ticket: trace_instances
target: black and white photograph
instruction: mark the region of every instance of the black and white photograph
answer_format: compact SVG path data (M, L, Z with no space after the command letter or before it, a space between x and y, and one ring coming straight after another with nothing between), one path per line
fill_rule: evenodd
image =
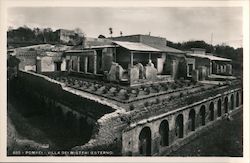
M241 5L227 5L227 0L222 3L226 5L210 6L159 6L97 5L61 6L58 0L58 6L21 5L6 7L5 20L5 49L3 53L6 64L5 68L1 65L6 74L5 78L0 79L6 83L6 108L1 117L6 115L5 120L6 132L4 136L6 144L4 151L6 158L27 158L34 157L48 158L52 156L59 158L89 157L102 158L136 158L182 158L225 158L225 159L249 157L244 148L249 141L243 132L248 132L249 126L243 130L243 120L249 121L249 112L244 112L250 108L245 105L249 89L243 81L248 78L243 71L249 70L249 65L245 65L245 55L249 55L249 48L245 46L244 17L246 8Z

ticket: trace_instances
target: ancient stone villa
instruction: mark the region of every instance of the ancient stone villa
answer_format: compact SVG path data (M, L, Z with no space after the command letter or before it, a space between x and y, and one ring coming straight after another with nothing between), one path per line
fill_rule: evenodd
M18 74L22 91L43 103L45 108L53 114L70 120L76 130L85 130L77 127L82 122L88 124L91 134L90 138L78 146L72 148L72 150L91 150L100 149L113 152L114 155L136 156L165 155L177 149L217 123L227 116L241 111L243 102L242 82L239 77L232 76L233 71L230 59L218 57L212 54L208 54L202 49L193 48L186 52L166 46L166 39L147 35L132 35L105 39L85 38L78 46L48 53L37 57L33 71L27 71L21 68ZM20 64L25 67L25 62Z

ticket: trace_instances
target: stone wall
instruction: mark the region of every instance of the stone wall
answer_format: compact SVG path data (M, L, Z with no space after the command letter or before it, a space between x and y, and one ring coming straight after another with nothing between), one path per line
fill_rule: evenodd
M18 56L16 57L20 60L19 67L20 70L24 70L26 71L31 70L36 71L36 56Z
M123 155L141 155L139 151L139 144L140 146L139 136L142 130L146 127L150 127L151 137L151 155L160 155L163 153L167 153L176 148L180 144L188 139L193 136L196 132L201 130L210 125L215 121L225 117L226 113L225 105L226 97L228 100L228 113L230 114L241 107L242 102L241 95L241 89L234 89L236 90L231 90L218 95L212 98L209 98L182 108L177 109L165 114L154 117L149 117L134 124L130 124L131 128L128 127L123 133L122 138L122 150ZM168 123L169 129L168 135L169 135L168 141L168 145L164 146L160 145L160 141L161 137L160 132L160 125L165 119ZM177 122L176 121L179 115L183 115L183 138L179 138L176 134L178 132L176 126ZM192 109L195 113L195 122L194 120L195 128L193 132L191 128L190 112ZM205 125L202 125L200 111L203 106L205 109ZM211 119L211 115L213 115L213 119ZM221 115L219 111L217 110L221 110ZM235 101L231 101L232 98ZM213 110L213 112L210 111Z
M130 35L132 36L128 36L116 37L111 38L116 41L123 41L136 42L140 42L140 35Z
M109 71L111 67L113 59L113 53L114 53L112 48L104 48L102 51L102 70L105 71Z
M117 48L116 49L116 62L120 64L124 69L128 69L128 65L130 64L130 51L126 50L125 48L119 47Z
M56 67L55 62L61 62L61 71L66 71L66 63L65 59L61 59L61 57L55 57L47 56L43 56L45 57L41 57L40 62L41 66L40 70L42 71L40 72L51 72L56 71Z
M210 72L210 60L208 59L200 58L196 57L195 60L196 60L195 63L196 61L195 68L197 69L202 66L205 66L207 69L207 74L209 75L213 72Z
M49 78L45 76L27 72L20 71L19 76L18 78L20 83L22 86L21 88L26 90L30 92L31 93L36 93L40 94L40 95L54 100L55 102L60 103L75 111L88 116L96 120L103 116L105 114L110 113L114 111L111 107L107 106L104 105L92 100L84 98L76 94L74 94L68 91L63 88L62 84Z
M152 45L152 46L156 45L157 46L166 47L166 39L161 37L157 37L148 35L140 35L140 42L141 42L147 45Z
M113 40L120 41L138 42L145 43L143 44L150 45L155 45L165 47L166 45L166 39L161 37L157 37L148 35L130 35L132 36L128 36L116 37L112 38Z

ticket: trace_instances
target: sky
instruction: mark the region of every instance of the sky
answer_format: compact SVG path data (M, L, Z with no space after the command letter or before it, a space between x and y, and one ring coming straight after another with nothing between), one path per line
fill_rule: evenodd
M15 28L26 25L31 28L37 27L42 28L49 27L55 30L60 28L67 29L71 29L80 28L85 33L87 37L97 37L101 34L107 37L110 37L108 28L113 27L113 36L119 36L122 30L123 35L142 34L147 34L151 33L152 36L160 36L174 42L180 42L192 40L203 40L214 45L223 43L235 47L242 47L243 32L242 29L242 8L238 7L194 7L190 8L186 7L134 7L127 8L109 7L16 7L14 8L9 8L7 22L8 26Z

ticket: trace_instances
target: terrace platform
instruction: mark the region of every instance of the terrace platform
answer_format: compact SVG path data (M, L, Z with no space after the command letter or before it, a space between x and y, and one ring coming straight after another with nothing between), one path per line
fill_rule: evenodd
M107 100L114 104L118 105L127 110L130 110L136 108L142 108L146 106L150 106L152 104L168 103L175 100L180 101L179 99L183 97L192 96L197 96L198 92L203 92L206 90L212 89L216 87L222 87L225 85L229 84L227 80L221 81L208 81L196 82L189 80L178 80L174 81L170 80L166 80L151 82L146 82L142 84L135 85L132 87L128 85L112 82L106 82L100 79L95 79L85 78L66 73L47 73L46 76L59 82L64 83L67 87L93 95Z

